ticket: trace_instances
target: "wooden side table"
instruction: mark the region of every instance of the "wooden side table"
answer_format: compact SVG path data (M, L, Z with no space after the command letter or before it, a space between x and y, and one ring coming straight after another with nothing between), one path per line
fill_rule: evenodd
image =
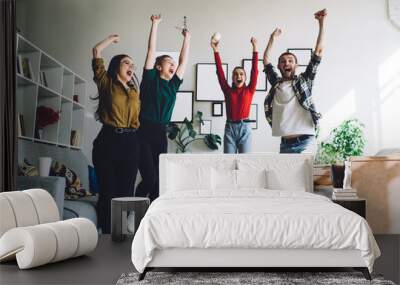
M134 211L135 217L134 234L135 234L139 226L141 220L144 216L150 204L150 200L148 198L140 197L120 197L118 198L113 198L111 201L111 236L113 241L122 241L126 238L127 232L127 216L129 211Z
M366 199L362 199L358 198L359 199L349 200L344 200L336 199L332 199L333 202L338 204L347 209L356 213L364 218L366 218Z

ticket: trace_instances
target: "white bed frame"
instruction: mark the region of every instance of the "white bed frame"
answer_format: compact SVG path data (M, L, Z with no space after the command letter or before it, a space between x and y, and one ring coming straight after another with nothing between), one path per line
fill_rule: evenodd
M352 267L363 272L365 279L372 280L365 262L362 258L360 250L340 250L318 249L252 249L246 248L240 249L236 248L218 249L212 248L208 249L178 248L155 250L153 258L139 278L141 281L145 276L146 272L155 268L178 268L197 267L214 268L218 267L243 269L244 268L277 268L316 267L320 268L324 267L329 268L336 267ZM215 154L211 155L207 154L164 154L160 156L160 194L165 193L165 188L167 176L167 162L178 158L192 160L190 159L224 156L224 158L231 157L262 157L267 156L273 158L283 155L269 153L251 154ZM313 193L313 156L302 154L289 154L294 159L304 159L307 165L305 171L309 179L308 191Z

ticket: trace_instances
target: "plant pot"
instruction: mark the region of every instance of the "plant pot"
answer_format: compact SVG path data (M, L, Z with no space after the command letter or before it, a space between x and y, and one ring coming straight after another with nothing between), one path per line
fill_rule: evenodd
M332 184L334 188L343 188L344 173L345 167L344 165L331 165L331 176Z

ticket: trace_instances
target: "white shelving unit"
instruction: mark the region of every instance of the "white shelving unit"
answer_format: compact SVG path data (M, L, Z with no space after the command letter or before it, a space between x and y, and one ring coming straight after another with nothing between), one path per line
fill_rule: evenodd
M86 90L87 82L81 77L46 53L21 35L17 34L17 89L16 93L17 113L21 128L18 137L22 139L74 149L81 149L83 132L86 97ZM59 113L59 121L43 128L42 135L39 139L37 130L36 117L37 113L36 111L39 106L49 107ZM77 137L74 141L73 136Z

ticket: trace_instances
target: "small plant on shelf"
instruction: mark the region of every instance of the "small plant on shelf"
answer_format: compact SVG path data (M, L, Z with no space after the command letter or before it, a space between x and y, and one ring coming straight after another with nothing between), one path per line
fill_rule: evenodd
M174 141L177 147L176 152L179 153L185 153L189 145L193 142L197 140L203 140L207 147L213 150L217 150L221 142L221 136L214 134L208 134L204 136L199 137L196 131L194 130L193 123L185 117L184 121L179 125L176 123L169 123L167 127L168 138L173 141ZM198 111L195 116L199 124L203 124L202 112Z
M47 126L55 123L59 121L60 117L59 112L56 111L49 107L45 106L38 106L36 112L36 120L35 137L41 139L42 137L43 129Z

